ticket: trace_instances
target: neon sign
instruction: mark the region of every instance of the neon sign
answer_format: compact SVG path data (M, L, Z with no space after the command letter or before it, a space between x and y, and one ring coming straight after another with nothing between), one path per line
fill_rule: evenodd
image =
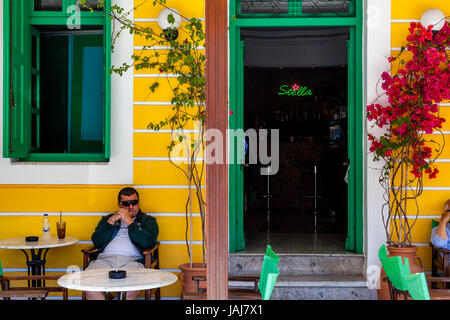
M280 86L280 91L276 94L280 95L297 96L311 96L312 94L312 90L305 86L302 87L297 84L293 84L292 86L286 85L284 85Z

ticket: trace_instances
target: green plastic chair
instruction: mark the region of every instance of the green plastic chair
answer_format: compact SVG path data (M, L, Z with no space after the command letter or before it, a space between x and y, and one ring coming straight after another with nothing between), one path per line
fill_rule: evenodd
M392 257L388 257L386 248L383 244L379 250L378 256L382 264L385 273L394 288L401 291L408 291L403 279L403 276L411 274L410 269L408 258L404 258L404 263L402 263L402 257L398 256Z
M0 259L0 277L3 276L3 271L1 261Z
M231 281L244 282L254 282L254 287L250 289L236 288L229 288L229 295L230 299L235 299L240 300L244 299L249 300L269 300L272 294L276 282L279 275L279 270L277 266L280 260L276 253L272 250L270 245L267 245L265 256L264 255L260 275L258 276L231 276L227 279ZM196 284L195 283L196 292L182 292L182 300L201 300L206 298L206 292L200 289L200 281L206 281L206 277L192 277Z
M409 294L413 300L431 300L430 291L427 286L427 280L423 272L414 274L411 274L408 257L403 258L404 264L401 257L387 257L386 249L384 245L379 249L379 253L378 255L382 263L385 272L393 288L391 288L391 298L396 299L397 294L402 294L404 295ZM450 300L450 295L444 290L431 290L431 294L433 295L433 300ZM449 282L448 278L445 282Z
M270 245L267 245L266 253L263 259L263 263L260 276L258 288L259 291L263 300L269 300L273 291L276 282L279 274L279 270L277 266L279 262L279 258L273 250L272 250Z
M439 224L439 220L433 219L432 219L431 223L431 227L432 229L438 226Z
M270 263L275 265L276 268L280 260L277 254L273 251L270 245L267 245L266 252L264 257L260 275L260 279L264 279L266 276L267 271L268 273ZM258 290L261 285L260 281L259 283ZM270 267L271 271L272 270L274 268Z
M378 252L378 256L380 260L388 258L386 246L385 245L381 245Z
M428 289L425 275L422 271L421 273L412 274L403 276L403 280L406 287L410 295L413 300L430 300L429 290Z
M277 265L278 265L279 261L280 260L278 256L272 249L270 245L267 245L265 256L265 257L270 258L271 261Z

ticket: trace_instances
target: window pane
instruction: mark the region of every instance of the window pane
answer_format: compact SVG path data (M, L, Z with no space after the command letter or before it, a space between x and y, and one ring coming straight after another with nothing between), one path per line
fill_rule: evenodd
M41 71L40 88L40 103L41 107L40 132L41 141L40 145L42 153L63 153L68 152L67 145L67 110L68 88L68 36L61 36L47 35L44 31L41 34L41 42L40 67Z
M101 153L103 146L104 67L103 34L102 30L90 28L78 31L72 31L40 27L41 35L40 104L40 153Z
M350 6L354 0L237 0L239 13L242 14L271 14L275 15L280 14L298 15L307 14L322 14L324 13L340 15L345 14L350 14Z
M103 9L102 1L100 0L87 0L82 4L79 3L82 1L78 0L77 1L77 5L80 9L82 11L92 11L90 10L97 11L102 11Z
M34 10L37 11L61 11L62 9L62 0L35 0L34 3Z

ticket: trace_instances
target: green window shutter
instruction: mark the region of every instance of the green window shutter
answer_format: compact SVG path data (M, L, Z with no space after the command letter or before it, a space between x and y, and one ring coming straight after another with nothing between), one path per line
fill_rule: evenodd
M111 139L111 75L110 71L111 65L111 31L112 33L111 22L108 16L108 12L110 14L111 0L107 0L103 2L105 6L104 9L106 16L104 23L104 51L105 55L104 64L105 68L104 73L104 102L103 131L104 137L103 141L104 147L104 153L105 159L110 159Z
M8 18L4 19L5 27L5 51L10 50L4 54L8 57L5 62L5 81L7 90L5 90L5 131L4 156L14 158L24 158L28 156L30 145L31 109L31 41L31 27L29 23L29 7L32 2L28 0L10 0L5 2L5 14Z

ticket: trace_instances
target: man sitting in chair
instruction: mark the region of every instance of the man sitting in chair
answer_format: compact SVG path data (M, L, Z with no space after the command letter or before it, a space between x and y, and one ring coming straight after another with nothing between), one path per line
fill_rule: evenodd
M139 194L135 189L128 187L122 189L118 195L118 202L119 210L112 214L103 217L97 226L92 236L92 240L99 253L97 259L90 262L87 270L107 268L144 268L143 254L143 250L153 247L156 243L159 230L156 219L151 216L142 213L139 204ZM105 300L102 292L86 292L86 298L89 300ZM126 296L127 300L135 300L140 291L127 292Z
M434 246L440 248L450 250L450 230L447 225L450 220L450 200L448 200L445 205L444 212L442 215L438 226L432 229L431 241Z

